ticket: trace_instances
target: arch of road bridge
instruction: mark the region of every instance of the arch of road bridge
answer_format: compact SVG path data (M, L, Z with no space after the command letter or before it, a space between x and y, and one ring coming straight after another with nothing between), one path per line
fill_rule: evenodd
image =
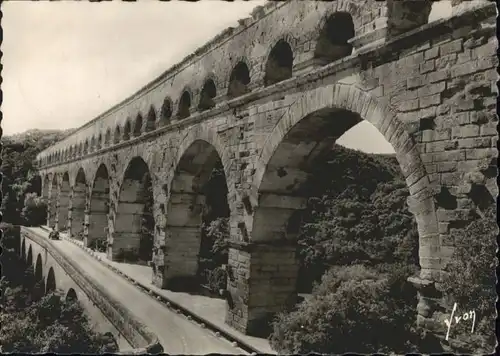
M139 261L148 262L152 259L153 240L154 218L153 219L152 175L149 166L141 156L134 156L128 163L122 175L117 181L121 183L118 189L116 208L114 208L114 216L108 242L108 258L115 260L121 260L126 255L130 258Z
M251 334L258 332L264 320L281 309L286 303L295 301L298 264L296 257L296 237L299 228L295 213L305 208L309 190L307 184L310 166L349 129L364 119L370 122L392 145L409 189L411 197L418 207L414 211L420 238L420 255L421 274L430 275L429 270L441 267L430 264L431 259L439 256L439 238L436 213L428 176L415 143L391 109L365 92L352 85L336 84L296 94L297 99L280 119L268 137L256 162L256 169L251 188L247 193L248 205L239 218L242 223L231 223L231 246L229 252L229 271L228 290L233 302L228 311L227 322L240 331ZM261 274L260 267L265 264L273 266L273 274ZM241 224L246 228L247 243L241 236Z
M34 289L34 297L37 299L42 298L45 293L45 285L43 269L43 261L42 254L38 252L37 257L35 262L34 275L35 286Z
M56 282L54 271L53 267L50 267L48 272L47 275L45 287L45 294L51 293L52 292L56 292L57 287Z
M70 196L71 189L69 173L65 172L62 176L60 185L59 194L58 213L57 211L58 223L58 229L61 231L65 231L68 229L69 221Z
M33 267L33 251L31 246L30 244L27 248L28 250L26 254L26 262L28 267Z
M70 215L70 237L85 241L86 234L85 217L87 209L88 185L86 175L83 167L78 169L72 189L72 193Z
M78 296L74 288L69 288L66 294L65 298L66 302L74 302L78 301Z

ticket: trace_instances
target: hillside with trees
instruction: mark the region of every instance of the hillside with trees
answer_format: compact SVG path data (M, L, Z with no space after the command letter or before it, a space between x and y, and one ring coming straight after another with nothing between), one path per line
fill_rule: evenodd
M4 176L2 183L2 191L4 195L1 209L4 216L3 221L13 224L25 224L28 222L22 217L22 212L25 205L26 194L31 193L40 193L41 189L41 183L36 173L36 167L34 167L34 161L38 153L68 135L72 130L59 131L55 130L42 130L34 129L23 133L10 136L6 136L2 138L3 145L1 170ZM28 199L30 204L40 205L41 201L34 199L34 194L30 194Z
M46 205L37 194L40 190L40 181L36 179L36 170L33 163L38 153L66 135L68 131L53 131L31 130L24 133L2 138L2 171L3 175L2 187L4 198L2 205L3 221L0 227L3 231L2 243L0 288L2 293L0 300L0 351L8 353L43 353L47 352L64 353L110 353L118 350L116 342L112 335L95 333L89 320L78 301L68 301L56 293L42 294L43 287L35 279L33 266L27 266L19 255L19 231L14 225L22 224L30 226L44 224Z

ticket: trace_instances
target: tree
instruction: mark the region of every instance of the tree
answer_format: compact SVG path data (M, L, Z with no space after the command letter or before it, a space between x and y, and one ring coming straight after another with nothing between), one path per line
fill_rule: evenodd
M415 303L408 301L399 293L401 285L407 283L400 277L395 278L376 270L359 265L344 267L334 267L323 276L322 283L315 287L313 295L298 306L296 310L289 313L283 312L279 314L273 323L273 332L270 337L271 346L280 353L300 354L313 352L338 354L347 352L370 353L376 351L384 353L395 352L401 353L415 351L412 345L416 340L417 335L411 327L414 316Z
M26 193L24 201L24 206L21 212L21 216L23 220L24 225L29 226L37 226L45 224L46 220L47 212L47 205L44 199L40 197L35 193Z
M41 183L36 173L36 169L33 164L37 154L66 135L69 131L49 130L29 130L24 133L2 138L3 145L1 170L3 174L2 187L4 198L2 205L3 220L15 224L20 224L25 223L21 217L25 194L35 192L40 195Z

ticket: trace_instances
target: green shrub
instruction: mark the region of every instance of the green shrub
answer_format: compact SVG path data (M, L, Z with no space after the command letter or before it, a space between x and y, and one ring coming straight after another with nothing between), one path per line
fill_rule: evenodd
M208 277L208 285L211 291L219 293L219 290L224 289L224 291L227 287L227 275L228 277L226 270L222 267L217 267L215 268L209 272Z
M0 224L0 228L3 232L3 236L1 242L2 248L8 249L12 249L18 251L20 247L20 230L19 226L16 226L9 223L1 222Z
M89 245L89 248L96 251L101 252L106 252L107 250L107 238L103 237L99 237L92 240Z

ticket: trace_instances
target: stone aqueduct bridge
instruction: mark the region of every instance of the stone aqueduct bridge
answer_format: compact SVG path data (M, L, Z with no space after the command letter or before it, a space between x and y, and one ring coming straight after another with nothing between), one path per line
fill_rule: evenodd
M263 317L280 309L294 295L298 265L296 257L294 213L304 207L308 192L304 187L312 165L348 129L366 119L393 145L410 192L408 203L417 221L420 241L420 276L411 280L419 289L418 324L439 334L444 330L443 315L448 315L435 297L444 268L453 251L455 232L480 215L484 205L496 198L496 71L495 4L453 1L453 16L427 24L431 1L355 1L273 3L255 10L251 18L240 21L240 27L226 31L129 98L39 154L37 161L43 185L43 196L50 200L49 223L68 228L73 236L81 234L87 244L97 237L108 236L108 258L115 258L118 249L137 245L140 233L140 214L144 201L139 178L148 171L153 185L155 229L152 270L154 284L166 289L173 278L195 275L201 235L200 224L204 196L201 189L218 157L222 162L227 183L231 238L229 257L228 302L226 322L243 332L252 333Z

